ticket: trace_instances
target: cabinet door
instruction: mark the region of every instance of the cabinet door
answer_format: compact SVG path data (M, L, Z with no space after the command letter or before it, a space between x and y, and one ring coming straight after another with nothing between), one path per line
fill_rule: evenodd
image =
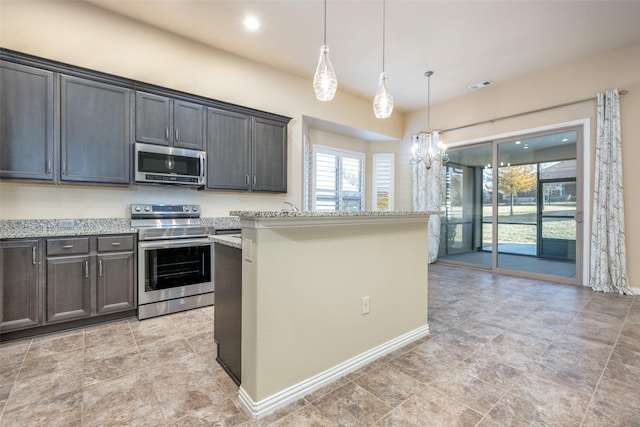
M214 189L237 190L250 190L249 158L250 160L251 118L246 115L232 112L209 108L207 120L207 188Z
M130 113L131 93L129 89L68 76L61 76L61 144L62 166L61 180L72 181L120 184L130 184L130 146L131 136Z
M175 100L173 105L174 113L174 128L173 135L174 146L184 148L198 150L203 150L204 143L205 119L205 106L183 101Z
M47 319L49 323L89 317L91 313L91 295L90 256L76 256L72 257L47 258Z
M99 255L97 257L97 314L103 314L120 311L134 309L135 305L134 266L134 255L132 251L125 253L118 253Z
M254 176L252 179L252 191L287 192L287 125L281 122L259 118L255 118L253 128L253 145L252 168Z
M0 241L0 332L35 326L40 325L39 281L38 277L39 269L38 240Z
M146 143L161 145L170 145L170 136L173 130L171 126L171 116L170 112L171 106L171 102L169 98L142 92L136 92L136 113L135 124L136 122L135 137L136 141Z
M53 73L51 72L7 62L0 62L0 178L9 178L47 180L52 180L54 176L54 93Z

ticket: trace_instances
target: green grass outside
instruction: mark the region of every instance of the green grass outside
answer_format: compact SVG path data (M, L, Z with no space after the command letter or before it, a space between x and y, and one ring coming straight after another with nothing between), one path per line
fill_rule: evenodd
M499 243L537 244L537 206L533 204L516 204L513 208L514 214L510 216L510 208L508 204L498 205L498 235ZM574 218L551 218L545 217L543 227L543 238L554 238L572 240L576 240L576 224ZM575 203L567 202L557 202L546 206L544 211L545 215L560 215L573 216L576 208ZM491 245L492 227L491 221L492 215L492 206L484 206L483 211L483 239L485 245ZM462 220L462 207L453 207L451 218L455 221ZM456 233L456 244L461 239L462 233Z

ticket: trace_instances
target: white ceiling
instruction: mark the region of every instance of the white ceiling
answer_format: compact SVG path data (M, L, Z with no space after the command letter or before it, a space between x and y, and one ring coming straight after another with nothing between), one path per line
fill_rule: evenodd
M386 0L386 52L385 67L389 77L389 87L399 110L411 111L425 108L427 87L424 71L434 70L431 80L431 104L470 93L468 85L490 79L497 85L533 73L615 48L640 42L640 0L561 1L527 0L496 1L414 0ZM292 73L309 79L309 91L323 40L323 0L84 0L114 12L212 46ZM382 68L382 0L329 0L327 6L327 40L340 89L371 100L376 90L378 76ZM243 19L246 14L256 15L262 23L260 30L252 34L243 28Z

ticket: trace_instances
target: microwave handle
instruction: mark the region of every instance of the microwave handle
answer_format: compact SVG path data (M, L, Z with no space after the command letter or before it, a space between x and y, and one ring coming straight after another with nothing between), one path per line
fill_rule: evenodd
M205 176L205 172L204 169L205 165L204 164L205 160L203 156L200 156L200 176L203 177Z

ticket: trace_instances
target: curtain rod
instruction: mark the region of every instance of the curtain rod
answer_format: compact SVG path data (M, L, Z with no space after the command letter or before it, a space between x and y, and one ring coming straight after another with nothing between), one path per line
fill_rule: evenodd
M449 132L466 128L488 123L492 123L497 121L514 118L522 116L545 111L564 107L586 102L590 101L597 100L597 97L593 97L575 101L561 104L549 107L528 111L507 116L497 118L460 126L440 131L442 133ZM623 96L629 92L626 90L622 90L618 93Z

